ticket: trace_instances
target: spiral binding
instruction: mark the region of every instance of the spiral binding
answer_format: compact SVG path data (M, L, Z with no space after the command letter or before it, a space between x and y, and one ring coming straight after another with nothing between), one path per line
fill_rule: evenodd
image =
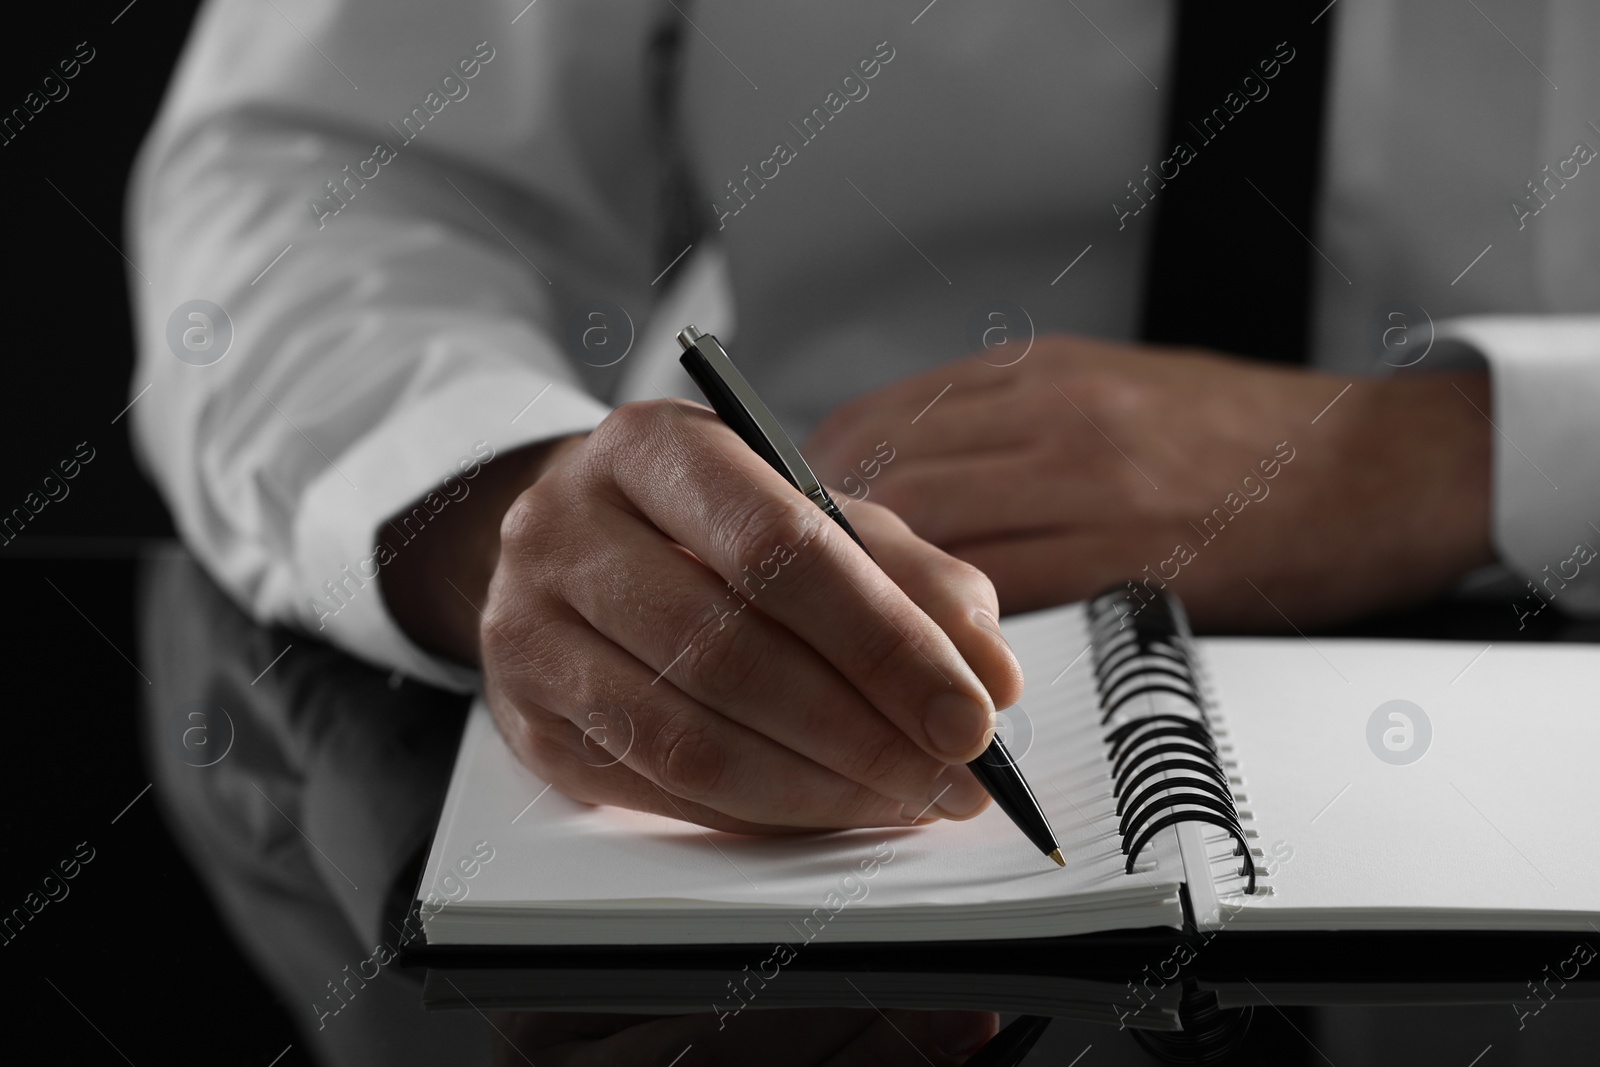
M1246 894L1256 893L1256 868L1202 694L1187 620L1176 601L1160 593L1148 601L1134 601L1122 586L1092 599L1088 606L1095 672L1123 850L1130 875L1141 852L1163 829L1191 821L1222 827L1237 842L1233 855L1245 858L1239 876L1247 878ZM1157 694L1177 698L1160 704L1139 698Z

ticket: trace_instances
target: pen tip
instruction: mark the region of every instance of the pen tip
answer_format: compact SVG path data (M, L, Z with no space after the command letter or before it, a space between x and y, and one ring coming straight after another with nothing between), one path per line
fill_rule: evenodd
M1056 848L1049 853L1049 857L1060 867L1065 867L1065 862L1060 849Z

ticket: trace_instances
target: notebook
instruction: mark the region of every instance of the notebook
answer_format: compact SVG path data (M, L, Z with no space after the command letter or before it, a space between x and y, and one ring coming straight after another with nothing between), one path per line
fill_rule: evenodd
M1594 849L1592 771L1600 752L1600 649L1583 646L1522 646L1336 639L1193 639L1176 599L1138 599L1122 590L1076 605L1006 618L1001 625L1027 676L1023 700L1001 714L1000 731L1054 827L1067 863L1058 870L994 806L970 821L764 839L719 833L665 817L572 801L516 762L481 703L471 710L418 895L429 945L777 944L792 955L818 939L840 943L1033 938L1127 929L1272 930L1600 930L1600 852Z

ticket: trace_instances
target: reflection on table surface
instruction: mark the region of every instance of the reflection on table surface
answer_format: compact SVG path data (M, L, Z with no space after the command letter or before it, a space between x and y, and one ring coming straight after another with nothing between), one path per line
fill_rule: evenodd
M878 980L856 984L861 1002L823 1007L767 1006L626 1014L593 1010L508 1011L492 997L468 996L461 970L401 966L404 920L449 775L468 701L373 668L307 637L258 626L231 604L188 556L164 553L144 563L138 608L143 670L151 681L144 714L144 747L164 816L243 951L293 1012L311 1056L325 1064L495 1063L568 1064L956 1064L1010 1018L961 1008L982 1005L984 975L972 974L973 1004L961 1004L960 988L912 983L878 1005L885 976L902 969L894 957L855 962ZM1600 1010L1588 985L1545 982L1537 971L1495 990L1491 1004L1381 1007L1348 1006L1295 1009L1274 1002L1271 985L1262 987L1237 1063L1446 1063L1498 1065L1591 1062L1600 1043ZM1063 1009L1025 1063L1093 1066L1158 1063L1150 1041ZM1059 982L1099 982L1112 991L1136 978L1142 957L1128 959L1124 982L1076 973L1065 949ZM552 991L575 990L596 976L575 966L569 975L548 968L541 981ZM425 1010L424 988L455 984L454 1010ZM619 1001L643 986L639 971L614 972ZM1424 999L1392 991L1373 1000Z

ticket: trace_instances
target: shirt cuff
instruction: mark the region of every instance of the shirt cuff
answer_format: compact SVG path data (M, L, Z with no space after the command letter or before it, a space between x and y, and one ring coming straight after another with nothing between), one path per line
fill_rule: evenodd
M1442 364L1462 362L1464 348L1486 360L1490 371L1495 439L1493 466L1493 536L1500 558L1528 583L1521 610L1531 614L1549 602L1573 614L1600 614L1600 423L1600 316L1474 316L1439 322L1434 344L1441 346Z
M295 521L296 617L305 629L368 661L455 691L472 691L478 687L478 671L426 651L410 640L390 613L379 586L379 567L404 551L429 517L467 496L482 465L503 452L551 438L593 430L612 409L573 386L530 372L518 370L475 374L398 409L346 451L307 488ZM398 528L388 521L402 509L427 498Z

